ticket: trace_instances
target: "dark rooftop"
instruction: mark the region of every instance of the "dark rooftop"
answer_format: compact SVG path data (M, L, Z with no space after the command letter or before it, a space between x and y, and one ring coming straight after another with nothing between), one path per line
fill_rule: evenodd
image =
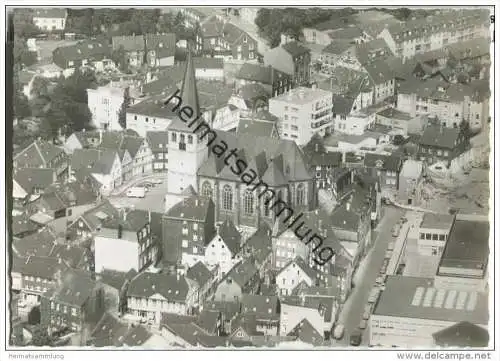
M489 251L489 223L485 222L464 220L456 220L452 229L442 256L440 264L440 270L437 274L442 273L441 268L446 267L477 270L482 270L484 275L488 263Z

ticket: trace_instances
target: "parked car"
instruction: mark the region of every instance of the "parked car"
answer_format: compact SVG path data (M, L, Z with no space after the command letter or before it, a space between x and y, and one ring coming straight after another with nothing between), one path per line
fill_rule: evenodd
M400 228L401 228L399 224L397 224L392 228L391 233L392 231L392 236L394 237L398 237L400 232Z
M376 303L380 294L380 289L376 288L373 288L368 299L368 303L372 304Z
M385 285L385 277L383 276L378 276L375 282L376 282L377 285L382 286L380 285Z
M389 241L388 248L386 248L390 251L393 251L395 247L395 243L396 242L392 241L390 243Z
M393 252L392 250L387 250L385 254L385 258L389 258L389 260L392 256Z
M350 345L353 346L358 346L361 344L362 340L362 332L360 329L356 329L350 336Z
M340 340L344 337L345 329L345 328L343 324L339 324L335 326L334 331L334 339L339 340Z
M152 183L158 185L158 184L162 184L163 183L163 179L159 178L155 178L151 180Z
M368 320L370 318L371 314L371 307L370 305L366 305L364 310L363 317L362 315L363 320Z
M146 191L149 191L150 188L154 187L154 184L150 182L142 182L136 185L138 187L142 187L146 189Z
M126 192L127 197L134 198L144 198L145 196L146 191L144 187L132 187Z
M364 320L361 320L359 327L362 330L366 329L367 325L367 320L363 319Z
M385 275L386 273L389 262L389 259L387 258L385 258L380 269L380 275Z

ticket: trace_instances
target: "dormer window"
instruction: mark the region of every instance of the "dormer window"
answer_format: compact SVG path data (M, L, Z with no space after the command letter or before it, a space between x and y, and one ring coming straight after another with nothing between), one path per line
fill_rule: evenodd
M177 142L177 134L174 132L171 133L171 138L172 142Z

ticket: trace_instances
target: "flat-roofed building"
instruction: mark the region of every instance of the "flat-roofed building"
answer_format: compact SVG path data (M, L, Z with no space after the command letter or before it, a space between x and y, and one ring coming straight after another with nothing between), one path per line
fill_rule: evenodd
M300 87L290 91L286 94L282 94L269 100L269 112L279 118L278 125L279 132L282 139L294 140L299 145L304 145L308 143L314 134L318 134L322 137L329 134L333 131L333 113L332 92L319 89L315 89Z
M440 257L442 254L449 236L451 230L455 220L455 216L448 214L425 213L419 228L418 249L418 253L425 256L433 256Z
M443 329L454 325L459 322L466 321L487 329L489 320L488 303L488 293L481 292L439 288L432 278L398 276L388 276L385 287L376 305L370 320L370 344L388 347L394 346L407 348L418 347L430 347L434 345L433 334Z
M447 242L436 274L435 281L439 287L463 290L469 290L482 291L486 290L488 278L489 238L489 222L480 220L461 219L457 216Z

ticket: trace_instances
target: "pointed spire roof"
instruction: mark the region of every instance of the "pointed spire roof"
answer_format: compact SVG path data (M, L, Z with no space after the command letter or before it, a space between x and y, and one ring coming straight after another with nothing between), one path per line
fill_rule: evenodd
M200 112L197 86L196 84L195 69L191 52L189 48L187 59L187 63L184 75L181 92L181 97L183 106L189 105L194 111L194 116L197 116Z
M183 80L181 89L180 96L182 103L182 107L189 106L193 111L193 116L190 118L193 120L201 114L199 103L198 91L197 89L195 73L195 69L191 52L189 48L188 53L187 62ZM186 123L179 118L175 117L167 129L183 131L193 131L186 125L190 122Z

